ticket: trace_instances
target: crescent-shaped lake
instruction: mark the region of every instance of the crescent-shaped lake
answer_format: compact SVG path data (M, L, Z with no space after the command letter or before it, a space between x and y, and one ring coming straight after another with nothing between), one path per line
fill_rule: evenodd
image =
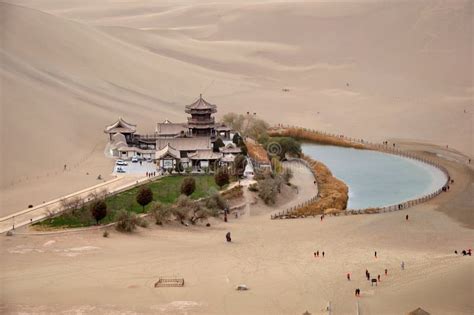
M335 176L345 182L349 188L349 196L348 209L360 209L387 206L397 204L429 194L441 188L446 182L446 175L439 169L431 165L412 159L375 151L316 144L302 143L302 149L303 153L325 164Z

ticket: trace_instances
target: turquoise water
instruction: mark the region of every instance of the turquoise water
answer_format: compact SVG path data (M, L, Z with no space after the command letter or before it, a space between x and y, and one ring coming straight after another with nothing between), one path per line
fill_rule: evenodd
M389 154L373 151L313 144L302 144L303 153L324 163L331 171L333 175L345 182L349 187L349 200L348 209L359 209L373 207L379 207L397 204L406 201L417 198L435 191L443 186L446 180L445 173L430 165L414 160Z

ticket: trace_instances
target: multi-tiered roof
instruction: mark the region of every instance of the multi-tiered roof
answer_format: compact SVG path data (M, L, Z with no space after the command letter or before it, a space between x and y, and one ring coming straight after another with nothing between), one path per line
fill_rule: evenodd
M212 115L217 112L217 106L208 102L202 98L202 93L198 100L189 105L185 106L185 112L192 115L188 119L188 128L192 131L193 135L201 135L214 136L216 124L215 119Z

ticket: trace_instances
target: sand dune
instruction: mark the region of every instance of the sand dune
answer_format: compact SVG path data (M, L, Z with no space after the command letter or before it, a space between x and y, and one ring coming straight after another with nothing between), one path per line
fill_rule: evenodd
M0 242L0 312L148 313L239 314L264 313L298 314L308 309L312 314L321 313L329 300L333 302L335 314L355 314L354 287L362 288L360 303L362 314L402 314L421 305L434 314L472 314L472 259L453 255L452 250L472 247L472 171L462 163L474 154L473 123L473 1L301 1L297 2L242 0L7 0L0 3L0 216L97 184L97 174L109 179L113 161L104 157L105 138L103 126L120 116L139 125L139 132L151 131L158 120L183 121L183 107L203 92L206 99L219 105L218 115L230 111L255 113L270 122L294 124L376 141L392 138L410 140L406 148L449 159L444 162L456 180L450 192L416 208L381 215L332 217L320 224L319 219L268 221L269 208L256 204L248 207L252 214L225 224L214 220L211 228L151 227L130 237L113 232L109 240L96 233L3 237ZM159 292L151 287L158 276L176 274L186 277L186 288ZM301 190L291 202L295 204L307 199L305 189L314 189L313 179L301 172L294 180ZM371 287L361 274L366 267L375 273L391 270L378 288ZM316 249L327 250L325 261L315 261L311 254ZM222 236L231 228L235 241L229 248ZM241 282L250 285L250 292L236 292L233 287ZM398 270L401 259L408 263L405 272ZM440 144L443 148L417 143L421 141ZM353 281L345 280L346 272L353 272ZM380 258L373 259L373 249L379 250ZM410 213L410 222L404 222L404 213Z
M2 96L2 146L10 148L2 151L1 198L11 206L23 208L7 191L33 184L31 179L61 170L64 163L75 164L106 140L102 133L103 125L120 115L137 124L142 131L152 130L154 122L164 119L183 120L183 105L191 102L202 91L210 101L218 104L220 113L228 111L255 112L269 121L296 124L378 141L390 137L421 140L450 146L472 156L473 93L472 74L472 1L369 2L334 3L305 1L296 3L268 1L220 1L216 3L204 1L38 1L24 0L0 4L2 33L0 75L4 92ZM51 180L51 186L42 190L65 192L64 182ZM31 193L32 203L43 199ZM108 174L108 166L96 171ZM290 93L282 93L282 87L290 88ZM86 164L81 171L88 172Z

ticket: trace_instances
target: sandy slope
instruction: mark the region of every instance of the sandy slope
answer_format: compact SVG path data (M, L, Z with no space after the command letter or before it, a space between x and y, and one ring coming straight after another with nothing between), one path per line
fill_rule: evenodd
M286 205L271 209L259 204L250 207L251 216L242 216L238 219L231 218L228 223L213 221L212 228L169 226L159 228L152 226L133 235L128 235L112 232L110 238L103 238L100 232L35 236L22 235L0 238L0 249L2 257L0 261L0 304L6 313L43 313L124 314L300 314L307 310L312 314L328 314L322 311L330 300L335 314L355 314L356 299L353 295L354 289L360 287L363 296L359 298L361 314L401 314L420 306L435 314L470 314L474 308L472 301L472 257L455 256L452 250L470 247L474 239L473 231L462 227L444 214L433 210L447 202L437 198L428 203L408 210L377 215L365 215L327 218L321 223L319 218L296 220L269 220L269 212L282 210ZM294 181L300 187L300 194L294 196L291 203L303 200L308 191L314 189L311 175L306 169L296 169ZM184 276L186 283L184 288L152 288L158 276ZM371 287L364 277L366 267L373 275L382 274L386 267L389 273L378 287ZM456 197L466 186L473 185L472 181L458 185L449 193ZM233 288L242 282L250 287L249 292L238 292ZM315 250L326 251L326 258L315 259L312 254ZM223 237L227 231L232 231L233 243L228 245ZM405 261L406 270L400 271L400 261ZM352 281L346 281L346 272L352 273ZM378 259L373 258L374 250L378 250ZM405 214L410 214L410 220L405 222Z

